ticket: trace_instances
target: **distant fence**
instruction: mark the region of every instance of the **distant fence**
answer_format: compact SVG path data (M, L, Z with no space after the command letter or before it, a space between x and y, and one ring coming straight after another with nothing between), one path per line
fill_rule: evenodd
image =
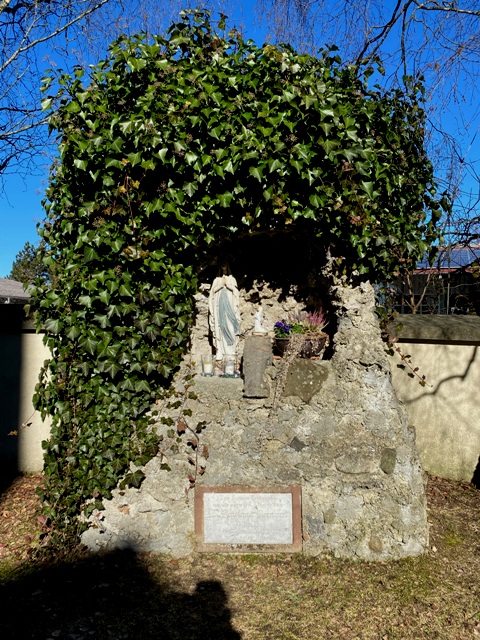
M411 356L414 367L419 367L419 374L426 377L427 385L423 387L397 367L401 362L397 355L391 359L393 382L397 394L406 406L410 422L415 428L420 459L425 470L442 477L470 481L480 473L480 316L417 316L409 315L400 317L403 328L398 334L401 351ZM43 465L43 451L40 443L49 436L49 424L42 421L32 405L32 397L42 363L50 355L42 340L42 334L36 334L32 324L23 320L23 310L21 305L1 305L0 310L0 463L15 465L17 470L24 472L39 472ZM17 431L17 436L8 434Z

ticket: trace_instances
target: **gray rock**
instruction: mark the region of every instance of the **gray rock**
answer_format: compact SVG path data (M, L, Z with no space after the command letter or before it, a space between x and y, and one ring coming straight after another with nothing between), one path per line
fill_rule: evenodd
M352 446L350 450L338 456L335 460L335 464L338 471L348 474L374 474L379 469L379 464L374 451L363 446Z
M293 396L298 396L304 403L309 403L314 396L321 391L323 385L328 377L328 368L326 364L319 361L315 361L297 358L290 366L287 375L283 395L284 397Z
M385 474L391 474L394 472L396 464L396 450L391 448L386 448L382 451L380 463L380 467Z
M290 447L296 451L300 451L308 446L303 442L296 437L294 437L290 443Z

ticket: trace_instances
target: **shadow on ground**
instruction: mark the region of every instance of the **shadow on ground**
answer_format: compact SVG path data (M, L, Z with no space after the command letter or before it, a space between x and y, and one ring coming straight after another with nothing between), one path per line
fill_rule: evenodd
M0 496L11 487L11 486L16 477L17 478L19 474L16 462L3 458L0 454Z
M178 592L168 581L166 568L158 564L154 576L141 564L141 557L126 551L88 558L80 562L44 568L31 574L0 585L0 601L3 605L0 620L0 636L1 640L34 639L85 640L89 639L116 640L122 639L141 640L155 639L168 640L240 640L241 636L232 628L226 592L219 581L198 582L192 593Z
M471 482L475 488L480 489L480 458L479 456L478 460Z

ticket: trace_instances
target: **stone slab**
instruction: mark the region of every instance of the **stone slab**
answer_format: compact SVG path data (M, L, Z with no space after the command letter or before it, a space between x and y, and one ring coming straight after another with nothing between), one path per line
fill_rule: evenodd
M239 486L205 487L197 487L195 491L195 531L197 539L197 547L199 551L222 552L228 551L237 553L257 551L274 552L290 552L302 550L301 522L301 490L299 485L285 488L263 488Z
M290 365L287 376L283 396L298 396L306 403L310 402L315 394L320 392L322 386L328 377L328 366L326 363L313 360L298 358Z
M408 315L404 314L397 317L388 327L390 333L397 338L399 342L420 343L479 345L480 341L480 317L476 316L444 315Z
M250 398L269 398L271 389L265 378L265 371L268 366L272 364L272 340L267 336L246 336L243 356L244 390L244 396Z

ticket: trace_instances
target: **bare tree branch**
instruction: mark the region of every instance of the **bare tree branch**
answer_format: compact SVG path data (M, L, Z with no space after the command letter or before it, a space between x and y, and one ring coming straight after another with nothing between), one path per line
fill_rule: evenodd
M2 175L9 170L29 171L35 164L48 142L48 138L44 115L40 107L40 89L42 78L49 67L60 65L67 73L80 63L84 67L104 56L108 45L122 33L132 34L142 31L149 33L161 33L178 17L180 9L196 7L198 0L114 0L0 0L0 191ZM209 4L213 9L227 11L225 4L234 0L210 0Z
M19 56L36 47L40 44L48 41L63 33L77 23L83 20L92 13L110 1L108 0L99 0L99 2L76 16L69 21L48 33L31 41L28 41L28 37L35 26L33 22L28 28L23 41L27 44L22 43L0 67L0 74Z
M480 171L477 166L480 161L480 105L477 94L480 78L480 0L398 0L388 3L381 0L258 0L259 14L264 21L268 20L274 40L290 40L311 53L327 43L338 45L344 64L357 63L363 59L379 56L385 69L385 77L375 76L375 81L387 89L402 85L406 76L423 77L426 90L425 98L426 120L426 145L429 156L434 163L438 182L451 193L454 199L453 211L447 222L455 242L460 236L478 241L480 226Z
M407 75L425 77L427 118L426 141L441 184L457 196L456 221L475 215L480 191L471 186L478 178L476 158L472 158L479 140L480 112L476 88L480 80L480 0L398 0L388 3L377 0L256 0L256 16L270 40L289 42L298 49L315 53L327 44L336 44L346 65L376 55L380 56L384 64L386 76L377 80L386 87L400 86ZM137 32L158 33L164 31L182 8L194 8L199 0L137 0L125 0L0 0L0 163L11 168L21 157L33 158L45 143L44 117L40 110L39 84L46 68L57 60L67 69L80 62L84 65L104 55L107 44L120 34ZM234 25L241 28L241 4L232 0L209 0L206 4L212 9L234 17ZM52 60L43 60L52 50Z
M379 34L370 39L365 42L363 47L357 57L357 63L359 63L374 44L375 46L370 52L370 56L376 55L380 47L385 41L393 27L401 17L404 21L404 28L401 32L405 32L405 17L409 7L412 4L413 0L409 0L405 3L401 0L397 0L397 3L388 22L384 25L371 27L371 31L380 30Z
M22 1L0 0L0 179L9 168L28 171L36 163L47 142L46 120L40 105L40 93L41 79L50 63L51 57L63 58L67 68L72 67L70 51L64 49L69 38L78 39L82 36L85 23L111 0L28 0Z
M8 7L11 1L12 0L0 0L0 13L3 13Z

